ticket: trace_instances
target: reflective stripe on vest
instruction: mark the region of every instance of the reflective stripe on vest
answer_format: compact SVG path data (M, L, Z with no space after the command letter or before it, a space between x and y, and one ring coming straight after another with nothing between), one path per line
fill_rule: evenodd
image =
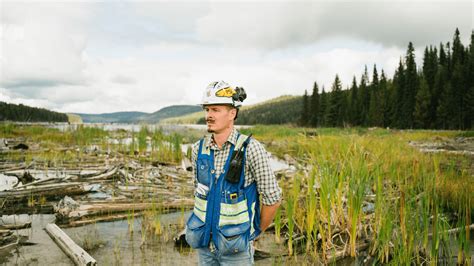
M205 222L206 213L207 205L207 200L204 200L196 196L195 197L195 203L193 212L201 221Z
M255 202L253 202L251 207L252 213L251 224L250 234L253 235L255 231L254 225L255 211Z
M231 204L221 203L221 207L219 221L219 226L230 225L230 224L235 225L244 223L249 221L249 218L247 206L247 201L246 199L242 201L234 204Z

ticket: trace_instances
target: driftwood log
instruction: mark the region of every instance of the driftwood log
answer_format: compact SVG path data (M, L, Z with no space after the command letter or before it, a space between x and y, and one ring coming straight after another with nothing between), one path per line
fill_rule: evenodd
M66 234L55 224L48 224L45 229L50 236L54 241L66 254L76 265L98 265L95 259L91 257L88 253L79 246Z
M193 200L189 199L181 199L160 203L156 203L146 202L142 203L124 202L112 202L90 203L81 205L77 207L68 208L63 208L63 209L56 207L56 213L57 221L63 225L68 226L79 226L91 223L118 220L142 215L145 211L157 209L163 212L164 209L169 210L177 210L182 208L189 209L194 205Z
M27 198L33 196L46 196L44 197L53 196L61 196L70 195L81 194L87 191L84 183L78 182L72 182L68 183L59 183L44 185L32 186L28 186L21 189L16 190L0 191L0 199L4 199L15 200Z

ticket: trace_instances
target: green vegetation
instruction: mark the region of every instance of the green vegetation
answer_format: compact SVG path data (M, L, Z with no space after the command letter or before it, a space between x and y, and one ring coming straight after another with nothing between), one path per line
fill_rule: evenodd
M254 105L242 108L239 112L236 123L242 125L269 124L296 124L298 117L302 109L301 104L301 97L295 96L283 96L273 99Z
M176 117L167 118L160 121L160 124L197 124L200 120L204 119L204 114L203 110L199 110L199 111L185 115Z
M383 70L380 75L375 64L370 81L367 65L358 85L355 75L350 89L343 90L337 74L330 92L325 92L323 86L321 94L315 81L312 95L305 94L295 105L302 106L299 115L295 116L290 122L299 121L300 126L322 127L333 126L337 127L350 126L405 128L462 129L473 129L474 122L474 31L471 36L471 43L465 47L460 40L460 32L456 29L452 43L440 44L439 50L433 46L425 47L422 66L416 66L414 45L410 42L404 59L401 59L392 79L387 78ZM277 108L273 111L273 117L279 117L294 109L282 110ZM260 116L256 123L266 124L267 119Z
M333 263L342 248L352 257L360 256L360 247L364 245L374 264L388 263L395 264L434 264L457 255L459 264L470 264L470 231L464 228L473 222L474 185L470 159L467 155L440 153L426 154L409 145L409 141L421 141L434 143L461 136L471 136L473 132L414 130L404 131L384 129L350 128L306 128L286 126L258 126L241 130L245 134L252 133L254 137L264 143L270 152L279 157L287 154L295 159L299 165L296 175L282 177L280 184L283 190L284 200L275 220L276 242L288 237L288 242L283 242L292 261L300 251L307 250L303 263ZM45 161L45 167L58 167L66 163L80 163L91 154L91 146L96 146L122 162L138 159L145 166L153 162L178 163L182 157L181 144L195 138L174 133L166 134L160 129L143 124L138 132L130 132L122 130L107 131L100 127L76 126L64 131L42 126L26 126L5 123L0 125L0 135L4 138L20 139L26 143L39 145L26 153L9 152L1 154L14 161ZM157 204L144 212L140 232L143 246L154 240L167 242L179 227L168 228L161 223L160 216L167 211L165 207L157 207L163 198L151 198ZM143 193L133 200L140 201L149 200L149 181L145 175L142 181ZM127 220L132 229L137 212L130 210ZM29 202L32 206L45 200L32 195ZM94 249L97 243L87 240L95 236L91 234L85 238ZM461 228L452 236L446 232L452 228ZM98 154L93 163L104 163ZM453 242L456 249L453 254L449 247ZM182 190L182 198L189 194Z
M50 111L43 108L38 108L26 106L22 104L13 104L2 102L0 100L0 121L8 121L31 122L68 122L68 117L66 114L57 112Z
M357 128L337 130L329 128L312 130L300 128L269 126L259 126L254 128L246 129L246 133L252 132L256 138L265 142L271 152L280 156L288 154L295 158L306 169L296 175L298 178L288 180L283 187L285 197L282 206L281 221L287 221L290 237L288 244L289 254L293 254L291 229L304 228L307 239L306 250L313 248L318 250L307 254L317 260L321 256L323 260L330 258L337 248L346 245L350 247L350 256L358 256L357 246L369 240L369 251L377 263L393 263L397 264L424 263L436 264L438 260L450 258L448 228L463 227L472 222L474 185L469 159L462 155L449 155L441 153L425 154L408 145L409 140L434 142L441 137L454 137L460 133L452 131L415 131L365 130ZM461 263L469 263L469 230L462 230L454 236L457 240Z
M10 159L23 161L40 160L46 163L55 165L62 162L73 162L80 163L83 153L90 153L94 150L99 153L108 152L120 156L139 156L140 161L151 163L153 160L173 164L180 163L182 156L181 145L183 141L183 137L176 133L165 135L160 129L150 130L147 125L142 125L138 133L120 130L110 131L106 131L101 127L84 125L84 124L72 126L63 131L53 128L37 125L21 125L10 123L2 123L0 126L0 137L5 138L20 138L25 143L32 146L33 150L31 153L22 154L16 153L6 153L5 156L9 156Z

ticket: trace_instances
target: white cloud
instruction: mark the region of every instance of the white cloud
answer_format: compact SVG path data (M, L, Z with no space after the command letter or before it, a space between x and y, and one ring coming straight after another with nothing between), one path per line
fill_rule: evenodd
M396 45L404 47L411 41L418 45L425 45L439 42L451 38L455 28L459 27L462 32L470 33L472 26L473 6L472 1L453 2L449 1L352 1L343 2L339 1L293 2L277 1L275 2L265 2L213 3L210 13L198 20L197 34L203 41L233 46L258 47L265 49L283 48L309 44L313 42L323 40L329 37L344 36L362 40L368 40L389 46Z
M447 2L349 1L288 2L284 1L238 2L139 2L24 3L4 2L0 20L0 100L28 104L66 112L99 113L122 111L139 111L152 112L172 104L199 104L203 90L209 82L222 79L246 89L248 93L247 105L285 94L303 94L304 90L311 90L314 81L329 90L336 74L341 78L344 88L350 84L354 74L359 80L366 64L371 77L373 64L377 64L380 75L382 67L391 78L400 58L404 58L408 40L415 43L419 63L424 45L450 41L456 27L460 28L465 45L472 28L472 2Z
M17 3L7 2L2 4L1 35L2 50L0 57L2 67L0 85L8 88L21 87L48 87L63 84L85 84L85 78L83 73L84 65L82 54L86 44L86 37L83 26L88 16L85 5L79 4Z

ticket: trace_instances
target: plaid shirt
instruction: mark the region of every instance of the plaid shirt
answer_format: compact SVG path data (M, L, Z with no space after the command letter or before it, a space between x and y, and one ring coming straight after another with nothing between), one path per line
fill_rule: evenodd
M245 187L253 183L251 182L256 182L258 192L261 197L262 204L267 205L272 205L278 203L282 197L282 192L280 187L279 187L274 174L270 166L268 154L261 143L252 138L246 149L245 174ZM227 159L231 150L231 145L236 143L238 136L237 130L233 129L227 140L223 145L221 149L219 149L211 134L206 136L210 141L207 142L214 151L214 167L217 177L222 173ZM197 183L195 171L197 158L199 149L199 141L193 145L192 159L193 165L193 172L195 179L195 183Z

